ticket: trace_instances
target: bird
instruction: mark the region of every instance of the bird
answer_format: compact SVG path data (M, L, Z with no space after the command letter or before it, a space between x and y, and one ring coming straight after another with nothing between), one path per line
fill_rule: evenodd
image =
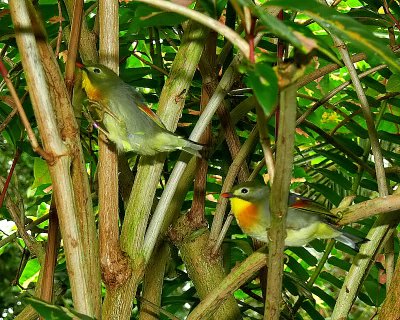
M82 70L82 87L91 105L89 108L90 113L95 115L97 119L93 121L99 121L102 126L100 130L104 131L108 139L114 143L119 151L124 152L132 151L137 154L148 156L154 156L160 153L167 153L176 150L181 150L201 158L202 145L177 135L167 129L159 117L147 106L143 97L136 88L126 83L113 71L107 67L101 64L87 64L79 66Z
M296 194L290 193L288 201L288 211L286 217L286 231L285 246L290 247L300 247L305 245L316 238L323 239L329 239L333 238L347 245L358 252L360 243L363 243L368 240L353 235L339 229L328 220L329 211L323 206L309 199L300 197ZM231 208L239 226L244 233L262 242L269 243L268 233L271 223L271 217L269 205L269 198L270 190L267 185L263 185L254 181L241 183L235 186L230 192L222 193L221 196L230 200Z

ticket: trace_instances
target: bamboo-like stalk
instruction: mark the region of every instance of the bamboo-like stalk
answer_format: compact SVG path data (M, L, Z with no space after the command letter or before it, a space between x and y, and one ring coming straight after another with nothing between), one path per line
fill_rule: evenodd
M146 233L143 250L144 250L145 259L147 260L151 254L157 240L164 218L164 214L173 198L176 187L176 181L180 181L179 180L186 168L186 162L178 161L172 172L166 187L163 193L155 211ZM208 124L211 120L213 115L223 99L233 84L234 77L231 75L235 74L235 67L239 64L242 59L242 55L237 55L234 59L222 78L212 97L201 115L192 133L189 138L193 141L198 141L198 140Z
M269 242L268 271L264 319L279 320L280 310L280 304L282 297L283 260L284 256L283 252L286 233L285 229L288 204L287 200L289 195L289 190L292 173L294 142L296 120L297 98L297 88L296 84L291 84L281 91L280 102L279 129L276 147L276 156L275 177L271 189L270 201L271 221L271 225L268 232ZM293 65L293 69L280 75L286 79L285 83L291 83L293 74L297 71Z
M267 264L267 256L264 252L265 248L261 248L252 254L241 263L233 268L227 277L224 278L218 286L203 299L189 315L186 319L191 320L205 320L212 316L216 309L220 307L221 302L228 298L231 294L250 279L263 267Z
M79 129L69 97L66 88L63 84L63 79L53 52L48 42L42 41L46 37L39 37L37 43L41 60L45 62L43 65L47 81L50 91L50 97L53 105L60 133L69 149L71 156L70 173L76 208L75 214L78 222L78 226L80 241L85 249L84 254L85 262L82 267L87 276L90 293L88 298L93 306L93 315L99 318L101 303L101 285L98 241L89 183L81 143ZM35 24L42 24L32 6L31 10L32 12L31 18L36 20ZM78 32L73 35L78 37Z
M155 251L147 267L143 282L142 302L139 315L139 320L155 320L159 319L161 306L161 302L163 283L166 266L170 255L168 244L164 243Z
M202 301L209 295L218 289L218 285L224 281L226 275L222 262L222 257L219 255L210 258L210 253L208 249L208 244L209 232L205 224L194 226L189 216L185 215L176 223L170 233L180 240L176 241L171 237L174 242L177 246L187 269L188 274L195 286L197 293ZM240 311L236 301L232 295L232 292L226 292L218 305L218 308L212 316L210 311L208 317L214 319L236 319L240 318Z
M135 181L127 207L121 235L121 248L131 257L133 271L132 276L125 284L110 291L105 300L104 306L109 312L102 318L109 319L121 318L121 319L129 318L131 311L131 304L144 271L145 265L151 254L144 259L143 252L143 240L155 192L163 165L163 157L159 156L151 159L144 157L140 159ZM166 127L173 130L176 126L185 100L181 98L182 92L187 92L202 52L205 37L209 33L207 29L190 21L184 35L181 46L173 63L170 76L163 88L160 99L158 112ZM175 184L179 181L175 180Z
M65 252L75 309L79 312L89 315L93 315L93 303L90 292L88 275L85 271L85 249L80 237L77 219L75 215L76 209L74 192L70 175L70 169L71 159L68 151L58 132L58 129L43 68L41 61L26 2L22 0L10 1L10 9L16 35L17 42L30 91L30 95L45 151L52 154L55 160L48 164L53 183L55 201L58 210L61 230L64 241Z

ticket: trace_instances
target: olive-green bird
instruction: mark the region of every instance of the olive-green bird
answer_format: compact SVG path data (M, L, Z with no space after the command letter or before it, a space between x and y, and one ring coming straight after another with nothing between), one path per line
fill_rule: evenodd
M295 194L290 194L289 199L289 206L286 218L286 234L285 245L291 247L297 247L305 245L316 238L323 239L327 239L334 238L343 243L358 251L357 243L362 243L366 240L340 230L328 222L327 218L329 211L321 205L306 198L301 198ZM271 223L271 216L269 206L269 187L253 182L246 182L235 186L231 192L223 193L221 196L230 199L232 211L239 225L243 232L256 239L263 242L268 243L268 233Z
M203 146L179 136L167 130L161 120L145 103L144 99L140 93L133 87L124 82L118 75L106 66L99 64L90 64L82 67L82 86L85 91L88 98L93 105L98 118L104 128L108 139L115 143L119 151L125 152L132 151L141 155L153 156L159 153L169 152L175 150L182 150L199 157Z

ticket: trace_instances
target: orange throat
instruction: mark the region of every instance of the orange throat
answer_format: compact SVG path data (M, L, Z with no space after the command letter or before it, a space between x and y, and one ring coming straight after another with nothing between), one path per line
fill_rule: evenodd
M88 77L85 72L83 72L82 81L82 86L84 89L86 93L88 98L93 101L100 101L101 99L101 91L93 85L89 78Z
M241 228L247 230L253 227L258 221L258 210L256 205L242 199L236 198L232 198L231 201L232 210L236 218L238 223Z

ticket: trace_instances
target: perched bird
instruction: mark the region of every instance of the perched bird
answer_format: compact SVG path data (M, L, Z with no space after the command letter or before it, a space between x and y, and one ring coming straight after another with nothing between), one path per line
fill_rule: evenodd
M334 225L330 224L326 218L329 213L326 208L319 204L308 199L302 198L294 194L290 194L289 199L289 206L286 218L286 234L285 245L295 247L304 246L309 242L317 238L322 239L327 239L334 238L358 251L357 243L360 243L366 240L337 229ZM238 224L244 233L260 241L267 243L269 242L268 233L271 223L271 216L269 208L269 187L253 182L246 182L235 186L231 192L224 193L220 196L230 199L232 210Z
M95 113L100 123L103 127L108 139L115 143L119 151L125 152L132 151L141 155L153 156L159 153L169 152L175 150L182 150L199 157L203 146L179 136L167 130L161 120L145 103L144 99L140 93L133 87L124 82L118 75L106 66L99 64L90 64L82 67L82 87L91 103L91 111Z

